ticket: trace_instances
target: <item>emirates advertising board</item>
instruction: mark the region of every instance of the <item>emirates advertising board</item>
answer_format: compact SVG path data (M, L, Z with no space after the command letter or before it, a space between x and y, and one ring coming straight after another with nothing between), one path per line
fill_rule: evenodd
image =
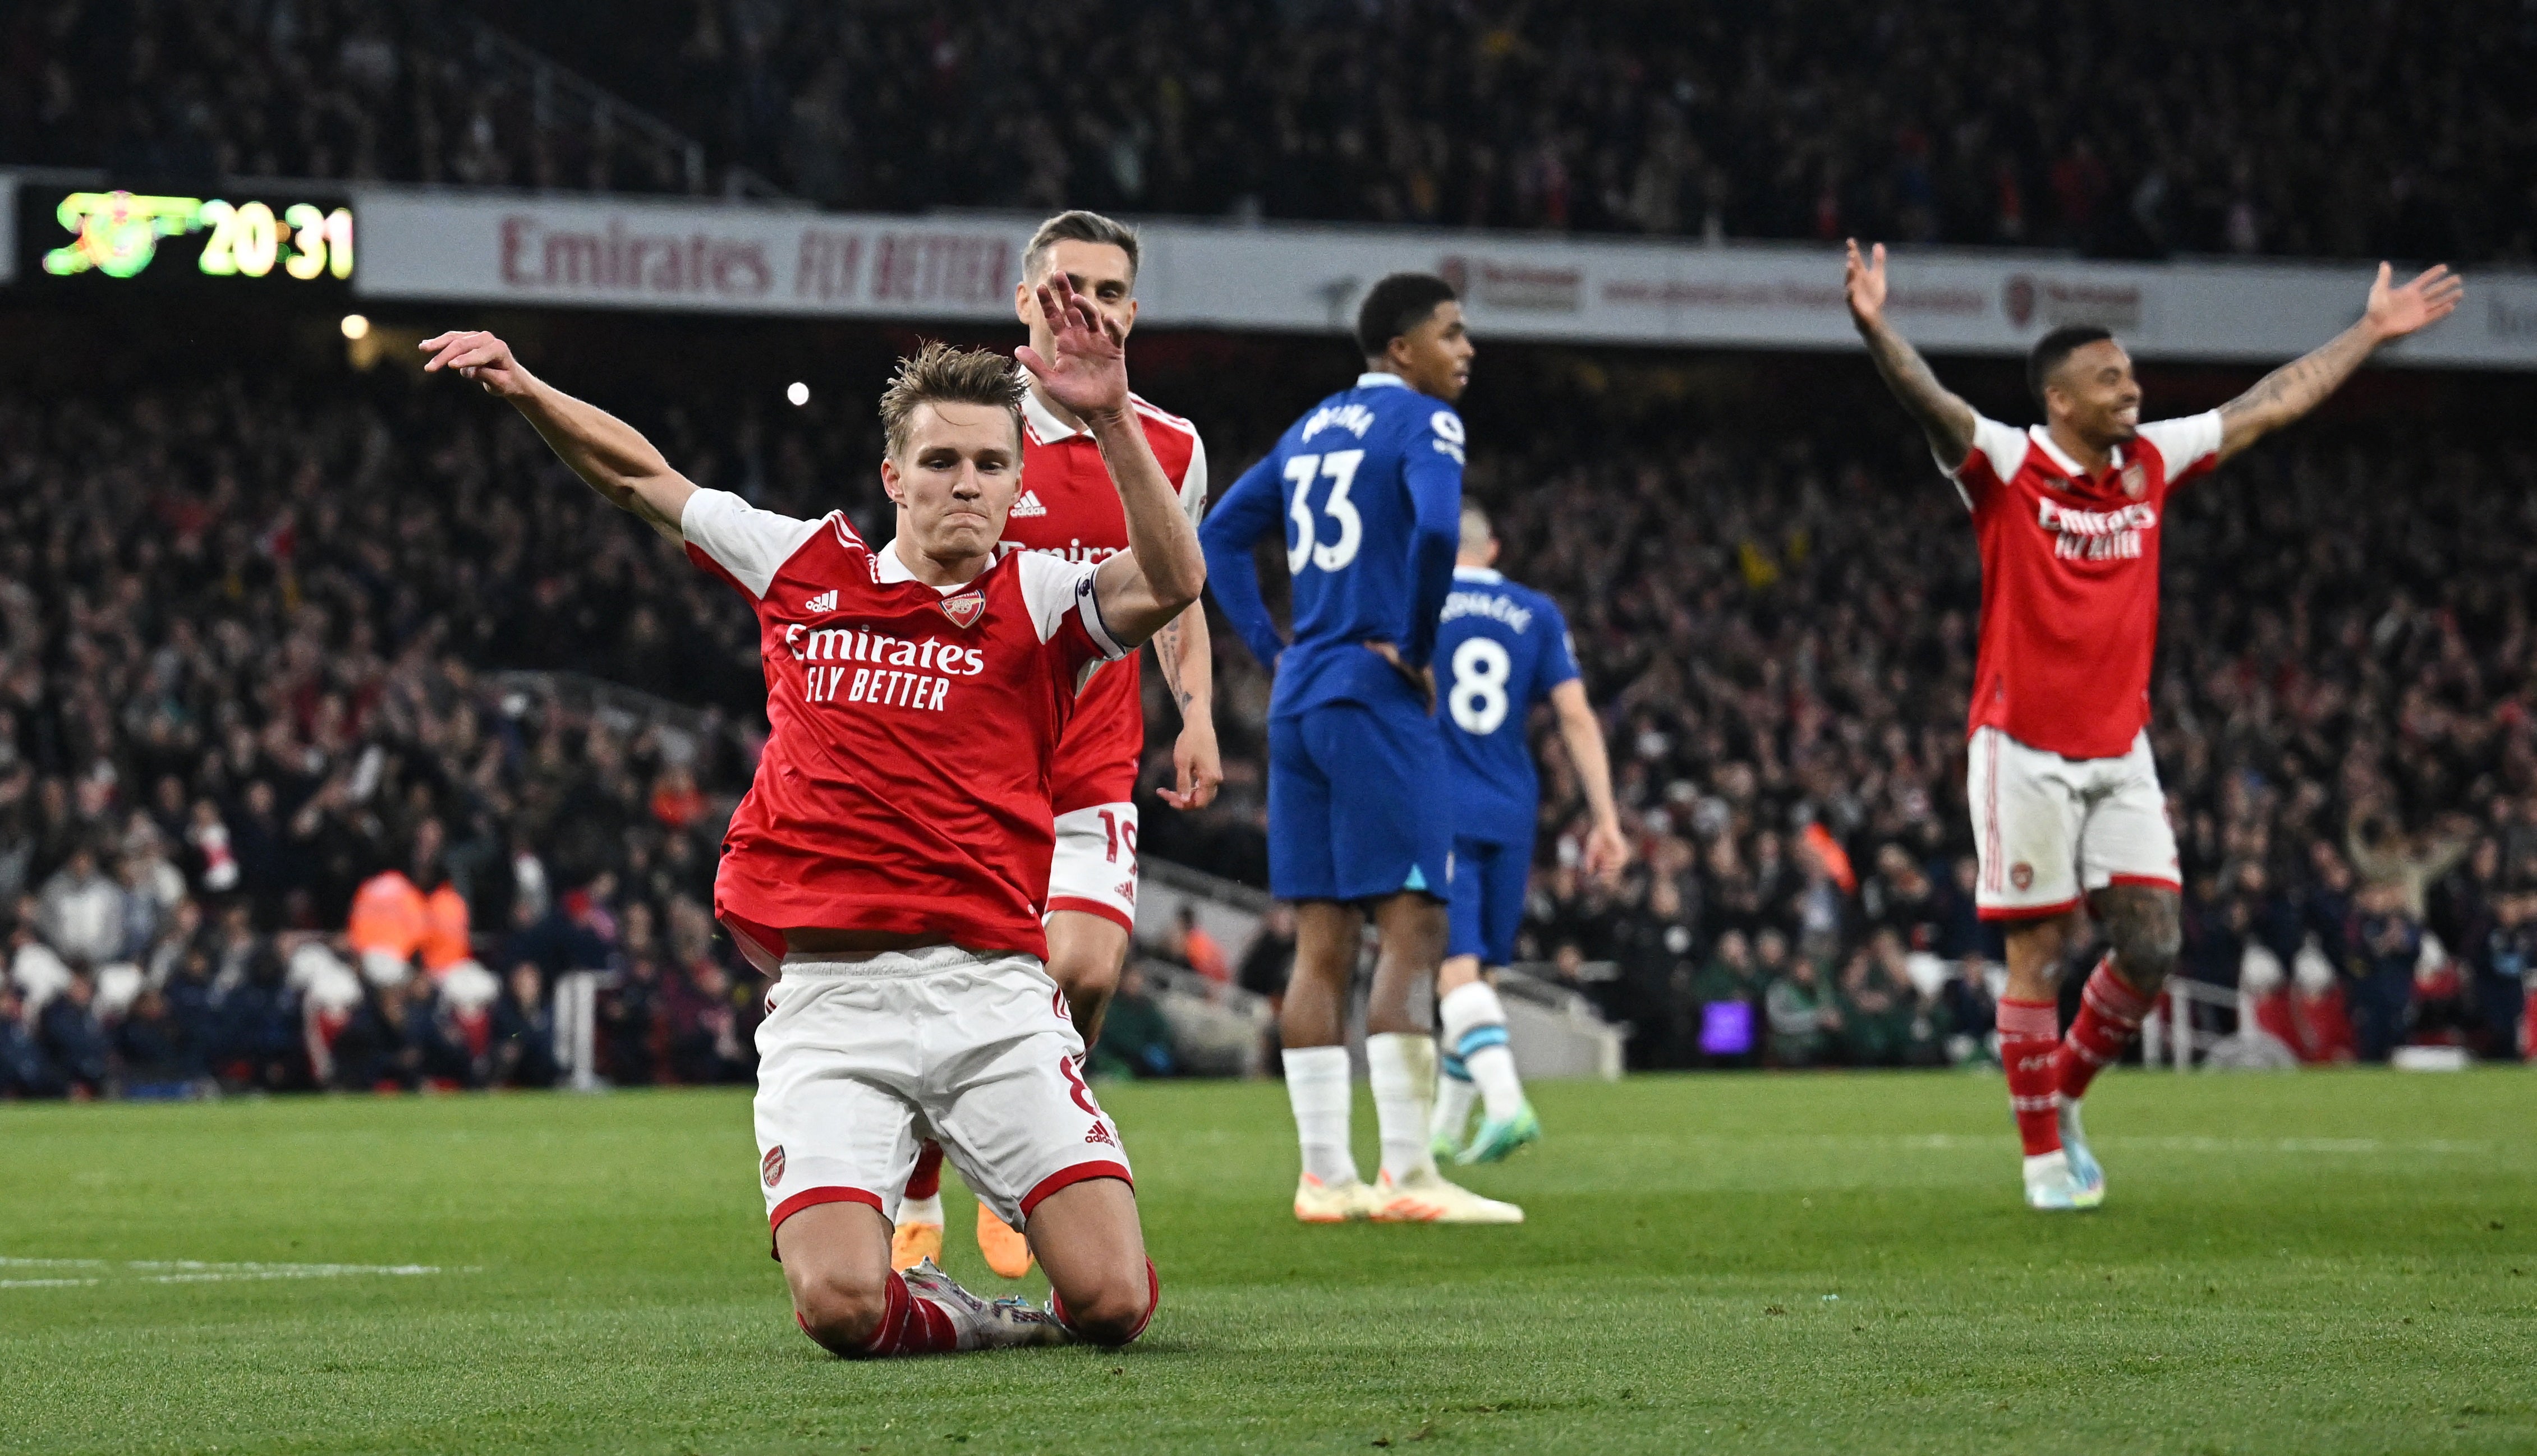
M740 313L987 321L1008 319L1032 217L889 217L760 206L467 195L372 188L356 198L363 248L354 289L366 298ZM1840 251L1819 245L1657 243L1369 227L1253 226L1162 220L1142 224L1146 260L1138 287L1146 325L1322 333L1343 331L1365 286L1395 269L1437 271L1458 285L1481 337L1663 346L1855 348L1843 301ZM2046 254L1895 250L1889 311L1917 342L1941 352L2017 353L2061 323L2104 324L2146 358L2253 362L2294 356L2357 319L2372 274L2368 265L2191 261L2152 264L2089 263ZM2390 363L2537 369L2537 275L2470 272L2468 305L2449 321L2387 351Z

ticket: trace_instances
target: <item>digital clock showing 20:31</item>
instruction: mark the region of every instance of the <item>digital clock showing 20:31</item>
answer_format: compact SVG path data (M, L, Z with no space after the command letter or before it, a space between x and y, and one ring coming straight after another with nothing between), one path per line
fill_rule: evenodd
M29 188L20 194L21 276L114 283L288 286L293 290L342 287L353 276L356 261L354 212L344 198L241 194L214 197L166 195L119 190L74 191Z

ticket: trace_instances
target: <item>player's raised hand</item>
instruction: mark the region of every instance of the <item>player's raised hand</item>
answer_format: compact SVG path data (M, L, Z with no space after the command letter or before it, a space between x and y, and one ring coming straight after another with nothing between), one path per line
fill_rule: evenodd
M2381 341L2399 338L2434 324L2453 313L2462 298L2465 283L2445 265L2435 265L2400 287L2391 287L2392 267L2382 261L2369 295L2365 318Z
M1124 332L1076 293L1065 274L1054 272L1035 291L1052 339L1054 359L1044 358L1027 344L1016 350L1016 358L1038 380L1050 399L1080 416L1128 410L1129 390L1124 358Z
M1854 238L1848 240L1845 285L1847 300L1855 324L1863 330L1880 324L1887 294L1886 252L1882 243L1874 244L1864 261L1858 243Z
M527 394L537 382L515 359L509 345L488 331L454 331L423 341L419 347L425 354L424 372L454 370L497 398L513 399Z

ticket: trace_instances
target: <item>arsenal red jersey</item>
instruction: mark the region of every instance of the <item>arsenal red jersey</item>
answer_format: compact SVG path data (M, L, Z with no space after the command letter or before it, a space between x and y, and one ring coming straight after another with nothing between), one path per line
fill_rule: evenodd
M1994 726L2020 743L2074 759L2114 758L2126 752L2149 720L2148 691L2158 617L2159 534L2170 491L2215 465L2223 428L2215 412L2142 425L2133 444L2115 451L2106 471L2091 477L2038 427L2023 431L1979 417L1973 451L1950 473L1974 517L1982 559L1984 593L1978 661L1969 730Z
M1021 489L1004 532L999 553L1029 552L1072 562L1097 562L1128 548L1124 507L1090 433L1066 425L1032 393L1024 396L1025 439ZM1133 654L1127 662L1099 672L1085 690L1058 751L1053 782L1055 813L1132 800L1143 746L1139 662ZM1152 450L1194 524L1203 510L1207 487L1204 450L1192 424L1130 396Z
M1087 673L1127 651L1105 628L1094 598L1095 565L1028 554L999 559L970 583L942 590L916 580L891 546L870 549L839 513L807 522L755 509L731 492L703 490L691 497L681 522L689 557L748 599L759 621L770 732L751 786L732 819L716 880L715 913L762 969L781 961L786 929L816 927L932 935L969 949L1046 955L1040 918L1054 843L1050 768Z

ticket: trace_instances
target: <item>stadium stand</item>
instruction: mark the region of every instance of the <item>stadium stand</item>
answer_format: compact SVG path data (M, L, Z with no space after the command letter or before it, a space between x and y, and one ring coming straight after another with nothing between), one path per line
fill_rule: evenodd
M2105 22L2007 0L1942 7L1787 0L1763 6L1356 4L1263 1L938 7L680 0L556 0L534 7L423 0L198 0L157 5L49 0L0 18L0 158L151 175L289 175L595 190L790 192L829 205L883 210L993 206L1691 235L2050 246L2110 257L2192 253L2526 261L2537 254L2537 143L2514 100L2537 51L2537 20L2508 0L2413 7L2345 0L2284 10L2159 0ZM2074 92L2048 58L2085 53L2087 84Z
M472 0L479 12L671 117L716 149L823 203L878 209L1007 206L1769 238L1838 239L1849 231L1906 241L2057 246L2125 257L2178 252L2527 260L2537 245L2537 140L2515 99L2537 52L2537 19L2508 0L2410 6L2344 0L2285 9L2157 0L2107 16L2002 0L1944 6L1794 0L1744 6L1231 0L943 7L679 0L556 0L533 12Z
M713 938L706 914L718 826L747 776L761 687L746 612L668 546L591 500L517 422L468 393L382 370L154 384L10 384L0 398L0 917L12 987L0 996L0 1095L239 1084L466 1085L555 1076L540 1047L557 975L592 966L619 972L598 1010L601 1070L616 1081L745 1079L755 983ZM1528 943L1543 972L1631 1025L1633 1065L1939 1061L1980 1054L1991 948L1969 909L1960 752L1979 580L1962 511L1898 417L1840 432L1774 430L1767 411L1692 409L1648 366L1547 351L1507 353L1474 407L1473 493L1497 510L1512 571L1567 602L1643 867L1607 894L1571 870L1581 805L1553 741ZM2247 993L2259 1023L2313 1057L2381 1056L2410 1040L2514 1055L2508 1025L2537 937L2537 731L2526 572L2509 545L2537 521L2537 453L2490 429L2389 432L2363 414L2263 448L2179 499L2171 540L2156 733L2185 855L2189 974ZM706 391L637 416L695 476L803 515L837 506L885 534L862 409L790 411ZM1203 816L1146 804L1146 854L1258 883L1265 681L1226 635L1218 665L1228 791ZM1177 368L1155 392L1199 418L1229 468L1262 447L1285 402L1226 383L1203 340L1151 346ZM1822 360L1767 387L1851 417L1840 362ZM448 886L464 923L434 951L431 893ZM1167 773L1172 719L1153 705L1148 785ZM1244 989L1273 996L1277 970L1232 949ZM363 963L372 946L442 973L415 981ZM1277 371L1312 387L1305 344Z
M775 188L745 167L709 171L703 146L469 15L421 0L297 0L126 5L112 0L50 0L0 11L0 162L111 169L120 180L253 175L602 191L777 195Z

